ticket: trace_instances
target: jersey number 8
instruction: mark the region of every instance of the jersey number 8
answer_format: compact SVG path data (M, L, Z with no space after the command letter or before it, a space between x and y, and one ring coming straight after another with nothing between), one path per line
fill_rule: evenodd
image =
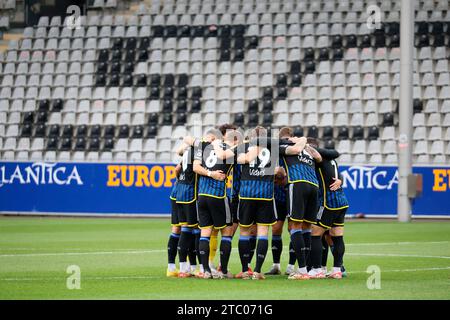
M212 150L209 155L205 160L205 163L208 168L211 168L215 166L218 160L217 156L214 150Z

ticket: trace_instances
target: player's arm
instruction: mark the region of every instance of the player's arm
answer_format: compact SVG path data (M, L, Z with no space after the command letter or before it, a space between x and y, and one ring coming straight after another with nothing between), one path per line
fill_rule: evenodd
M289 139L292 142L296 144L292 145L284 145L280 146L280 150L282 154L287 155L297 155L302 152L305 148L307 140L304 136L299 138L297 137L293 137Z
M201 161L196 159L193 163L193 171L198 174L201 175L213 178L213 179L221 181L225 180L226 176L223 172L224 171L218 170L212 171L208 170L202 166Z
M305 150L309 153L310 153L312 157L313 157L315 161L319 163L323 161L322 157L318 151L309 145L306 145Z
M251 162L256 159L259 153L259 148L256 146L251 146L253 147L249 147L247 152L239 154L237 158L237 162L240 164L247 164Z
M340 155L338 151L334 149L329 149L317 148L317 150L324 159L331 160L338 158Z
M274 175L281 176L285 177L287 175L285 169L283 167L279 166L278 165L275 169L274 173L276 174Z
M343 178L340 172L338 172L338 176L337 177L333 177L333 182L329 187L331 191L335 191L339 189L341 187L343 180Z
M214 148L214 151L216 155L218 158L223 160L231 158L235 156L235 154L231 149L227 149L225 150L220 147L220 140L215 140L212 144Z

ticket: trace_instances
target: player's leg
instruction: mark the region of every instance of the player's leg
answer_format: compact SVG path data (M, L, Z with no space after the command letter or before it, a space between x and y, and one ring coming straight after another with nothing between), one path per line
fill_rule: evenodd
M204 272L203 267L200 260L199 247L199 242L201 230L198 226L195 228L193 228L194 242L194 248L195 256L198 262L199 270L194 270L193 272L192 267L191 269L191 273L194 272L194 276L198 274L198 272ZM193 260L195 258L193 257L192 257ZM191 258L188 259L190 259L191 262Z
M229 259L231 254L232 247L233 225L231 225L226 227L221 230L220 256L220 264L221 270L217 273L217 278L223 279L230 278L234 278L228 268Z
M171 233L168 240L168 244L167 248L168 252L168 268L166 274L169 277L177 277L178 275L178 271L176 268L176 263L175 263L177 252L177 248L181 231L179 226L176 226L172 225L171 229Z
M304 193L303 193L305 204L305 208L304 217L302 225L302 234L304 239L305 245L305 257L308 271L310 270L312 265L310 257L311 247L311 231L312 225L316 222L318 210L318 188L309 184L304 184Z
M293 245L291 240L289 240L289 259L285 274L285 275L289 275L295 271L296 256L295 251L293 248ZM288 221L288 227L287 227L289 235L292 228L292 222L289 218Z
M257 228L256 224L250 227L250 237L249 239L250 247L249 266L248 266L251 270L251 265L250 267L256 249L257 241Z
M200 235L200 230L198 227L198 219L197 206L196 202L192 202L194 203L189 204L189 211L187 215L187 220L188 224L187 226L191 228L192 234L188 252L188 255L190 267L190 271L191 275L195 275L197 267L197 258L198 242Z
M233 278L232 274L228 270L228 264L231 252L232 246L233 224L233 220L231 211L229 206L229 202L227 198L222 199L214 199L215 205L216 210L213 216L214 225L216 229L221 231L220 256L220 262L221 270L212 275L213 277L218 279Z
M275 201L277 221L272 227L272 241L271 245L273 261L273 265L270 271L265 274L272 274L274 275L281 274L281 268L280 263L283 246L282 235L284 224L287 214L287 207L285 202Z
M166 274L169 277L178 277L178 272L175 262L177 253L177 249L181 231L179 220L179 206L174 199L171 199L171 233L169 236L167 248L168 252L168 266Z
M192 227L182 226L181 229L181 233L178 245L178 253L179 257L180 269L179 277L181 278L190 277L190 271L189 264L187 260L188 253L193 242Z
M181 232L180 239L178 244L178 248L180 264L180 270L179 277L183 278L191 276L191 271L190 266L187 260L188 255L189 255L194 266L196 266L195 251L195 236L192 229L197 228L198 224L197 217L197 210L195 202L191 202L193 203L181 204L181 210L183 210L186 219L186 223L181 226ZM194 256L194 259L192 259L192 252Z
M255 223L254 215L253 200L245 200L241 199L239 203L238 213L240 234L238 245L238 250L242 268L240 273L236 274L235 278L250 279L248 271L248 267L250 255L250 242L251 226Z
M288 193L289 205L288 209L289 211L289 218L291 221L291 228L290 232L291 240L293 247L297 260L299 268L297 272L292 273L289 277L289 279L294 280L304 280L309 279L306 266L305 250L305 246L304 239L302 233L302 224L305 210L305 206L302 187L300 183L290 184Z
M334 259L333 270L329 277L339 279L343 277L342 276L343 258L345 251L345 245L343 235L344 237L344 222L345 214L347 209L343 209L341 212L337 213L333 226L330 231L331 238L333 243L333 249L332 251Z
M334 213L322 206L318 210L316 217L316 222L312 226L311 249L311 264L312 266L309 274L311 278L326 278L326 272L323 272L322 265L322 256L323 252L322 243L322 237L325 232L330 229L333 221Z
M312 225L311 247L311 251L310 255L312 267L309 272L310 278L325 278L327 274L323 273L322 264L321 257L322 259L322 236L326 229L321 226L317 225Z
M269 275L277 275L281 274L281 269L280 262L283 245L282 238L282 233L284 224L284 220L278 220L272 227L272 236L271 245L273 261L273 265L270 271L264 274Z
M257 236L258 239L256 251L256 265L253 274L252 279L257 280L261 280L265 278L261 271L268 249L268 240L269 226L273 226L276 222L276 210L274 201L261 201L256 202L257 206L256 210Z
M209 257L210 237L212 232L213 226L213 222L212 217L210 213L208 205L209 197L203 196L199 196L198 203L198 214L200 231L199 246L200 263L202 264L204 273L198 273L198 277L203 278L212 278L211 271L209 267Z
M327 241L330 236L329 235L329 230L326 230L321 239L322 243L322 259L321 257L322 270L326 275L327 271L327 262L329 250L329 246L328 241Z
M218 238L219 230L217 229L213 229L211 234L210 241L209 261L209 265L212 272L214 275L217 271L216 268L214 264L214 260L216 255L218 244Z

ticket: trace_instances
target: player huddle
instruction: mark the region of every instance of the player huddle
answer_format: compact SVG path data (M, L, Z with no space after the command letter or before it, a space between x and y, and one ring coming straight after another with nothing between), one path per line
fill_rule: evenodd
M225 279L230 278L265 280L262 268L269 246L269 226L272 234L271 241L273 265L266 275L281 274L280 258L283 247L282 238L283 227L287 219L290 234L289 261L286 272L290 280L304 280L312 278L343 278L343 258L345 247L343 239L344 219L348 203L342 188L337 162L339 154L336 150L319 148L317 140L312 138L295 137L291 128L285 126L275 135L269 135L265 128L257 127L249 131L245 137L234 125L224 124L218 128L208 130L203 138L185 137L177 152L182 159L176 168L177 178L170 197L172 204L172 231L168 243L168 265L167 276L183 278L189 277ZM235 276L229 271L228 264L232 249L232 239L239 226L238 248L242 269ZM217 235L221 232L219 268L215 268L212 262L217 248ZM326 269L328 246L331 246L334 259L334 267L329 274ZM230 195L227 190L227 181L232 176L232 186ZM256 253L255 269L249 267ZM174 263L178 252L179 271Z

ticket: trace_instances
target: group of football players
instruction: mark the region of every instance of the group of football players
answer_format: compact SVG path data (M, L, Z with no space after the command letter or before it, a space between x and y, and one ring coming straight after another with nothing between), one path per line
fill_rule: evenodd
M343 238L345 213L349 205L341 186L342 182L336 160L340 154L332 148L319 148L318 140L313 138L295 137L291 128L283 127L276 133L259 126L250 130L245 134L233 125L225 124L209 130L203 137L185 137L182 144L176 152L182 159L176 167L177 179L171 192L172 214L172 228L168 243L168 263L167 276L183 278L190 277L223 279L232 278L262 280L267 275L281 274L280 259L283 247L282 237L285 221L290 234L289 263L286 269L287 279L300 280L326 278L341 279L344 275L343 258L345 247ZM242 269L235 276L229 271L228 264L232 249L232 239L239 226L238 248ZM271 245L273 260L272 268L264 274L262 268L269 246L269 227L271 227ZM329 246L334 258L334 268L328 273L326 268ZM218 244L218 233L222 234L219 247L220 261L217 269L213 263ZM232 178L231 192L227 192L227 181ZM254 268L249 267L256 252L256 260ZM174 262L178 253L179 270Z

